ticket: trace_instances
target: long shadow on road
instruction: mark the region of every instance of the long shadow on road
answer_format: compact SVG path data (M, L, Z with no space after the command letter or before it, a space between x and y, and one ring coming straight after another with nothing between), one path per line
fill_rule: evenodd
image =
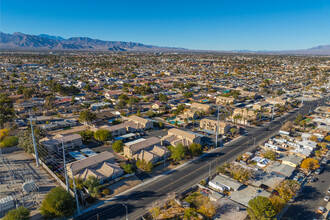
M315 218L320 219L322 216L322 214L307 210L305 206L300 204L294 204L290 206L285 215L282 219L283 220L311 220Z

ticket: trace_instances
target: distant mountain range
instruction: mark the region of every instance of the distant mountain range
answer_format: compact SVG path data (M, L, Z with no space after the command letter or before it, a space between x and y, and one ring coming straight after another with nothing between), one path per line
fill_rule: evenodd
M187 50L183 48L161 47L149 45L146 45L139 43L119 41L104 41L96 39L92 39L87 37L74 37L67 39L65 39L59 36L52 36L44 34L38 35L30 35L17 32L11 34L7 34L0 31L0 50L55 50L53 51L62 50L70 50L93 51L151 51L155 52L176 51L183 51Z
M200 50L189 50L184 48L168 47L163 47L131 42L117 41L105 41L84 37L73 37L66 39L59 36L51 36L46 34L34 35L30 35L17 32L10 34L0 32L0 50L35 50L74 51L124 51L169 52L211 52L234 53L255 53L278 54L317 55L330 55L330 45L323 45L307 49L297 50L271 51L262 50L262 51L239 50L231 51L222 51Z

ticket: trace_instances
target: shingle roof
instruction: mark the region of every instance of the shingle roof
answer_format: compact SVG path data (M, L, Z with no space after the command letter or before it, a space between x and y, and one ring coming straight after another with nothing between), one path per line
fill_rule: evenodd
M168 134L172 134L178 136L179 136L192 140L197 137L197 135L193 133L187 132L186 131L174 128L173 128L169 130L168 129Z
M133 144L129 146L126 147L129 147L131 150L133 155L134 153L142 149L147 148L154 145L161 145L161 141L160 139L155 137L150 137L152 138L149 138L143 141Z
M113 160L114 156L111 152L106 151L104 152L103 152L94 156L88 157L82 160L76 161L69 164L67 164L67 166L68 168L73 170L74 172L75 173L82 169L87 168L91 166L94 166L105 161Z
M141 117L136 116L132 115L134 116L130 116L129 119L129 120L133 120L132 121L145 124L149 122L149 120Z

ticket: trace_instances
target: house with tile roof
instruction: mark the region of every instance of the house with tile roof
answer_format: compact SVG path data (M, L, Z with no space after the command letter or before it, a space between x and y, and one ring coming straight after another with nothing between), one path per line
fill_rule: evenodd
M123 175L124 173L123 169L119 165L119 164L114 161L114 155L110 152L106 151L99 154L89 157L67 164L68 176L71 178L75 178L83 180L86 180L89 176L93 176L100 180L101 184L105 182Z
M175 128L173 128L168 130L168 134L162 138L162 144L165 145L170 145L175 146L180 143L181 143L186 146L188 146L192 144L193 143L201 144L203 135L196 133Z
M136 160L144 160L148 162L150 161L153 163L168 157L170 154L169 150L165 147L161 145L161 141L160 139L155 137L152 137L138 142L134 141L133 140L132 144L128 143L124 147L124 153L125 157Z

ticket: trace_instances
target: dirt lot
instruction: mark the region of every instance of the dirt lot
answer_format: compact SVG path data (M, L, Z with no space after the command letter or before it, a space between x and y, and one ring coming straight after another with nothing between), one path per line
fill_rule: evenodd
M50 189L59 185L44 169L40 167L36 167L35 159L30 155L21 150L10 153L6 154L0 154L0 198L6 197L10 195L16 198L16 203L21 206L29 207L31 210L31 216L37 214L40 206L45 196L49 191ZM37 187L36 192L27 193L23 191L22 186L23 183L30 180L34 181Z
M129 189L141 183L141 182L136 176L132 176L132 177L120 181L107 187L108 188L111 190L111 194L110 195L111 197L116 195Z
M221 198L221 199L217 201L218 205L217 213L214 219L229 220L235 219L236 220L244 220L247 216L247 212L244 206L241 205L227 198ZM237 207L240 207L240 211L237 210Z

